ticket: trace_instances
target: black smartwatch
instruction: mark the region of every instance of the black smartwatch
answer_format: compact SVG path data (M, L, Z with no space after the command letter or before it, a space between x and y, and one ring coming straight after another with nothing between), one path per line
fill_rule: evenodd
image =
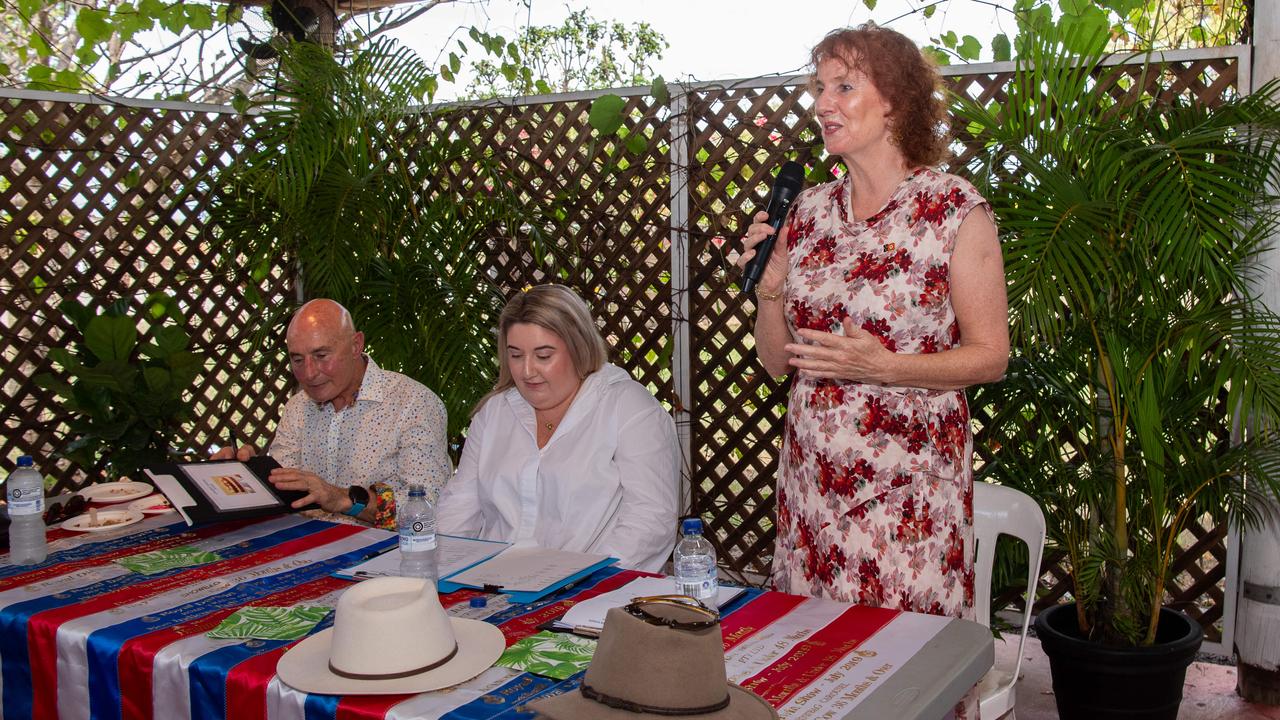
M369 502L370 498L369 491L364 487L357 485L353 485L348 488L348 498L352 501L352 506L343 514L354 517L357 516L365 509Z

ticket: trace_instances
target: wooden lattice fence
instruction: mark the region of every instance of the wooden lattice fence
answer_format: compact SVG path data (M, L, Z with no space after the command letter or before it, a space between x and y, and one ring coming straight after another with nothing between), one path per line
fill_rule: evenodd
M592 102L589 97L523 105L500 104L452 109L438 116L441 134L473 146L476 153L495 153L521 204L554 203L554 211L533 213L543 224L539 241L493 239L483 262L506 294L532 284L556 281L574 288L591 304L612 351L612 360L625 367L670 407L676 400L669 363L672 351L669 282L671 266L668 244L668 165L662 149L669 143L667 126L658 122L652 98L628 97L627 111L638 119L633 131L646 139L644 150L623 150L618 142L594 140L586 119ZM529 233L510 233L521 238Z
M830 172L836 164L820 153L803 77L679 87L669 104L659 105L642 90L625 92L628 138L643 137L643 145L594 136L586 119L594 94L576 94L451 108L430 117L438 131L502 163L522 201L532 207L553 198L557 207L536 213L542 242L493 239L483 262L504 291L550 280L569 284L592 302L615 357L674 412L685 444L692 510L710 521L727 569L757 578L768 572L774 539L772 491L788 386L763 374L749 345L753 301L738 294L729 255L751 213L763 205L775 167L797 153ZM46 349L65 343L70 327L55 309L61 298L144 297L157 288L173 294L188 312L190 331L208 357L196 396L192 448L204 448L233 432L244 442L268 439L289 383L276 343L257 343L243 331L259 308L245 296L251 284L274 306L295 298L289 273L279 269L257 284L210 241L207 200L187 182L234 162L241 119L227 109L158 103L128 105L21 92L0 99L0 230L3 234L4 342L0 370L6 412L0 454L9 466L20 452L53 458L64 443L56 401L32 383L32 375L50 370ZM1136 82L1115 86L1115 94L1190 95L1211 103L1247 85L1247 48L1172 55L1157 73L1130 72ZM1224 613L1227 552L1222 528L1195 526L1188 535L1171 593L1176 603L1200 617L1214 640ZM951 88L985 100L1000 100L1014 69L1008 63L946 69ZM1045 563L1043 602L1053 602L1070 590L1065 575L1051 557ZM951 169L963 174L979 151L960 132ZM979 464L991 458L982 434L987 412L973 407ZM55 468L65 488L83 483L84 471L61 461ZM477 171L464 166L450 169L463 178Z
M42 471L58 476L60 489L81 485L85 472L57 456L67 442L65 417L55 396L32 382L35 375L55 369L47 358L48 348L66 346L74 329L57 307L66 298L103 305L121 297L139 314L146 296L157 290L171 295L184 310L195 350L206 358L193 401L195 422L182 450L200 451L233 434L242 442L263 442L269 437L290 380L282 358L258 347L246 332L259 308L245 299L245 283L253 283L270 303L287 302L292 294L289 275L278 270L259 283L202 238L208 230L207 198L191 190L194 178L210 175L234 161L240 130L240 117L224 108L158 103L69 102L65 95L28 93L0 99L0 231L6 240L0 245L3 339L0 367L0 401L6 409L0 451L8 469L23 452L41 458Z

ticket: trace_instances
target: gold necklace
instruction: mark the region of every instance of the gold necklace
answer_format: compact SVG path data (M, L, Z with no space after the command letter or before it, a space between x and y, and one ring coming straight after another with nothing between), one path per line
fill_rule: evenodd
M544 426L547 431L552 431L555 425L551 422L549 421L544 423Z

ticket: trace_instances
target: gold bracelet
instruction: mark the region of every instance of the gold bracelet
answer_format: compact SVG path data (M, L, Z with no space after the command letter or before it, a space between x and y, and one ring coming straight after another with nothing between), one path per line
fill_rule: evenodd
M785 286L776 293L769 293L758 287L755 294L758 299L773 302L780 300L785 293Z

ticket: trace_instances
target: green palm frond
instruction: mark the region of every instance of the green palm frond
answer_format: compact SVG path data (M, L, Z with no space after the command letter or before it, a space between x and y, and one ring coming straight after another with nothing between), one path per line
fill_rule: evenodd
M483 142L443 127L459 128L415 107L426 95L434 73L418 55L390 39L380 39L340 59L315 44L295 43L284 52L275 93L258 103L259 114L247 124L246 150L239 161L218 176L214 196L219 238L230 245L250 268L288 262L294 264L307 297L331 297L350 308L372 355L383 366L421 380L445 400L451 437L459 437L474 402L492 386L495 367L493 329L503 298L482 262L495 249L538 226L539 218L519 201L514 180L498 170ZM273 308L273 321L293 308Z

